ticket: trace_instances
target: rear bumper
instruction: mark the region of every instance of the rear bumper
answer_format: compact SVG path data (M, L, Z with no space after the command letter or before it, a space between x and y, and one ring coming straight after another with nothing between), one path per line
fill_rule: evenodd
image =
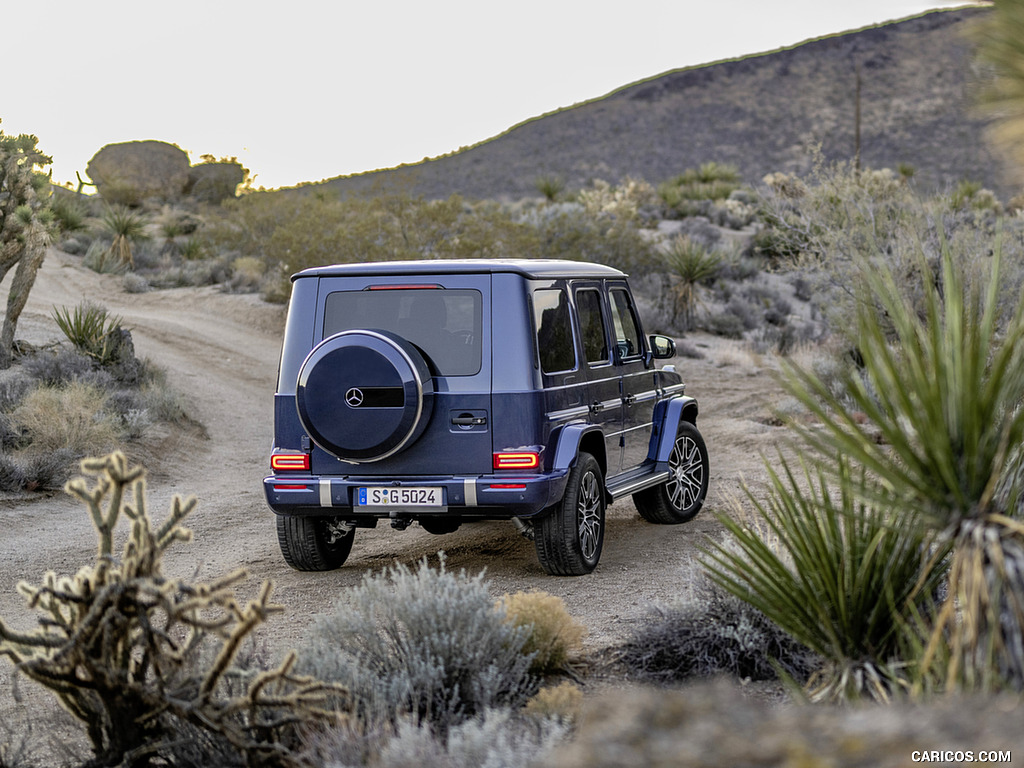
M508 519L512 517L528 518L535 515L563 498L568 470L557 470L549 473L518 476L490 475L467 477L439 476L423 476L382 479L378 477L324 476L291 474L267 476L263 482L267 503L275 513L285 515L328 515L355 518L386 518L399 516L414 519L439 515L472 519ZM411 487L439 487L443 489L444 507L360 506L356 504L357 488L394 488Z

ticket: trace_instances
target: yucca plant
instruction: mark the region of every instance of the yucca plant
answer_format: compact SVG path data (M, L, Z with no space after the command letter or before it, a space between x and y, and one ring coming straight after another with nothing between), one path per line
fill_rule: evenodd
M989 129L995 140L1006 148L1019 164L1024 164L1024 68L1024 4L1017 0L992 0L993 9L973 26L978 60L985 66L979 70L988 75L978 92L978 102L984 114L992 119Z
M747 491L756 511L757 525L750 529L727 517L721 518L731 538L705 546L703 563L716 583L756 608L797 641L826 660L825 666L810 678L805 689L813 701L827 701L865 696L886 701L907 682L899 660L900 632L912 618L924 612L942 576L943 548L931 547L928 532L903 520L909 513L886 494L871 505L863 502L864 473L855 473L844 458L836 462L837 477L802 462L799 474L780 455L778 469L768 466L771 486L767 503Z
M920 291L909 291L884 264L871 263L863 272L863 289L856 313L856 337L865 368L847 373L841 393L829 389L814 374L789 365L786 378L788 390L822 422L820 428L801 428L805 443L823 457L841 455L865 469L877 482L877 499L891 500L912 513L907 522L941 534L954 548L950 570L948 597L936 622L921 665L924 672L942 674L945 686L987 690L1007 686L1024 689L1024 532L1018 504L1024 423L1024 302L1007 318L1001 316L999 297L1001 256L997 247L988 275L969 282L945 246L935 275L922 254L917 269L924 283ZM937 657L949 660L944 671L933 666Z
M115 360L120 349L121 339L122 321L120 317L110 315L107 309L90 302L83 302L70 311L67 307L54 307L52 315L61 330L70 342L80 351L104 365L111 363Z
M669 244L665 257L666 263L677 279L674 289L673 308L675 318L680 321L683 330L692 330L694 317L699 302L698 289L699 284L710 279L716 275L722 263L721 254L709 251L685 235L673 239Z
M114 237L108 253L114 255L121 264L134 268L134 260L132 252L133 244L147 239L146 222L142 215L125 207L116 206L107 208L102 217L102 227Z

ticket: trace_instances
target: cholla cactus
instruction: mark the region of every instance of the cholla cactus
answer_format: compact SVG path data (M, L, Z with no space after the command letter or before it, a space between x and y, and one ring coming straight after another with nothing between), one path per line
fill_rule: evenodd
M643 206L652 205L657 198L653 187L645 181L626 178L620 185L614 186L603 180L595 180L592 188L579 192L579 201L588 213L595 216L606 215L617 219L630 220L637 216Z
M0 282L11 268L17 267L8 295L7 307L0 337L0 369L10 367L16 325L52 237L54 218L48 206L49 178L36 170L50 164L52 160L37 148L37 137L29 135L9 136L0 131Z
M339 688L293 674L294 652L276 669L254 675L241 695L227 695L233 662L243 641L270 615L283 609L270 601L271 584L265 583L256 599L243 608L235 600L233 587L246 577L244 571L236 571L205 585L165 577L160 566L164 553L176 541L189 541L191 533L180 524L196 505L195 499L175 498L167 520L156 528L146 511L144 469L130 466L120 452L81 463L83 472L96 478L92 486L83 476L72 480L64 488L86 504L99 537L95 563L66 578L49 571L38 586L23 582L17 587L38 615L39 627L31 632L16 632L0 620L0 653L10 658L25 675L53 691L66 709L86 726L99 765L149 765L151 760L171 760L189 729L204 731L225 749L244 755L248 765L297 766L298 726L335 718L324 707L328 696L344 694ZM123 517L130 521L131 531L119 554L114 551L114 531Z

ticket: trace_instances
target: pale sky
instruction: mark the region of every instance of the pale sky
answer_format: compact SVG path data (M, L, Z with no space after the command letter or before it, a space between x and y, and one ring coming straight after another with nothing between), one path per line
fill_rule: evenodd
M419 161L488 139L532 117L602 96L625 85L678 68L757 53L938 8L965 4L940 0L646 0L616 1L526 0L498 3L475 0L178 0L161 4L128 0L36 0L16 16L6 9L0 52L6 73L0 80L0 130L7 134L34 133L42 150L53 157L54 181L73 181L103 144L154 138L179 145L198 163L200 155L235 156L256 175L256 185L278 187Z

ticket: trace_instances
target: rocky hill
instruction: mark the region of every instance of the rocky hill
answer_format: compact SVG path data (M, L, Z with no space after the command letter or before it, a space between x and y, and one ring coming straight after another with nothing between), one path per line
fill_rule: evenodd
M972 50L964 32L986 10L975 8L933 12L902 21L823 38L778 51L673 71L627 86L604 97L527 121L492 139L452 154L413 165L328 180L320 185L346 193L394 188L435 199L457 193L470 198L514 198L536 194L536 182L541 176L558 177L572 190L599 178L614 182L629 175L656 183L708 161L734 164L749 183L772 171L807 172L813 163L807 147L819 143L826 159L847 161L855 156L857 81L860 72L861 162L867 167L913 166L920 186L933 191L966 178L980 182L1007 198L1017 191L998 157L983 139L983 123L971 111Z

